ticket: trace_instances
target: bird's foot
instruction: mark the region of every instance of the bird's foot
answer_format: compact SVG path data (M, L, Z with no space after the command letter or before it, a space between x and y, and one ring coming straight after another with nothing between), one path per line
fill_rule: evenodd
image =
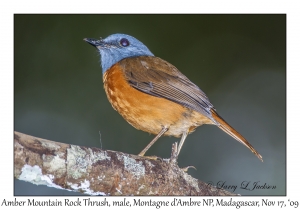
M177 161L179 152L177 144L177 142L175 142L172 146L172 151L170 159L170 163L173 164L177 164ZM187 172L189 168L195 168L193 169L198 170L193 166L188 166L180 169L183 170L185 172Z

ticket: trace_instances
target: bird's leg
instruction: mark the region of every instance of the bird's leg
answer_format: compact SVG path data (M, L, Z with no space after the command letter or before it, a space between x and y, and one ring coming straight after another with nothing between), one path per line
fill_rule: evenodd
M177 159L178 157L178 156L183 145L188 134L187 130L186 132L183 133L178 147L177 154ZM188 166L184 168L180 168L185 172L187 172L189 168L194 168L195 170L197 169L193 166Z
M162 128L162 129L154 139L137 155L141 156L145 156L144 155L147 151L158 139L160 137L169 129L165 127Z
M183 145L188 134L188 132L184 132L182 135L178 148L177 155L178 156Z

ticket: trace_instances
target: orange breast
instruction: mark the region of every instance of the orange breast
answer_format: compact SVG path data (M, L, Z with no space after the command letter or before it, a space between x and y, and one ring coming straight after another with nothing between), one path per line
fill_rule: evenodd
M120 65L116 64L106 71L103 77L105 90L108 98L114 109L118 111L122 115L125 120L137 129L154 134L158 134L164 126L169 129L164 135L170 135L178 137L185 131L192 132L197 127L203 124L212 124L211 120L197 112L187 108L181 105L163 98L156 97L137 90L129 85L125 79L123 72Z

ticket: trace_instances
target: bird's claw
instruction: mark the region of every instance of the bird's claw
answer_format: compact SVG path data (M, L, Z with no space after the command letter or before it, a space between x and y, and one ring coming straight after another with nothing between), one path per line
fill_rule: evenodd
M196 167L192 166L188 166L184 168L181 168L181 170L184 170L182 171L187 172L189 168L193 168L193 169L197 170Z
M139 155L137 156L143 157L147 159L153 160L157 160L162 161L162 158L155 156L145 156Z

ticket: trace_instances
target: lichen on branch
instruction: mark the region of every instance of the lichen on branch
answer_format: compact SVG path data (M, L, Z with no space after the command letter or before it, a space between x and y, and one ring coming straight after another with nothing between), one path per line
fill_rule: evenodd
M92 195L206 195L236 195L222 189L218 189L208 184L194 178L189 175L177 166L176 151L177 146L173 144L172 154L170 159L152 159L124 153L116 151L104 150L97 148L91 148L61 143L47 140L31 136L15 131L14 136L14 177L37 185L44 185L61 189L85 193Z

